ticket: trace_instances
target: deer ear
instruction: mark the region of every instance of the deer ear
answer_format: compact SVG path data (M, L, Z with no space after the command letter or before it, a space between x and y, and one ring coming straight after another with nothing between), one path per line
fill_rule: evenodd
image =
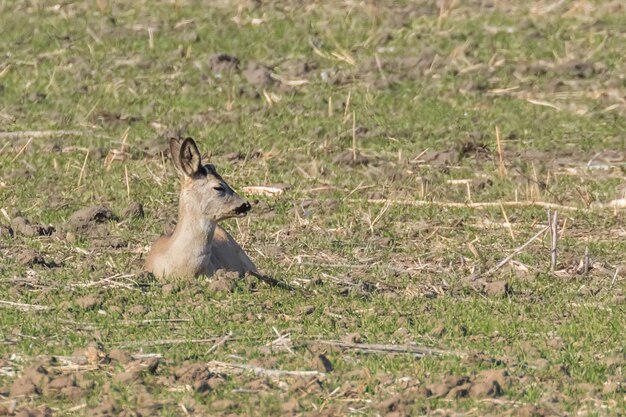
M176 137L171 137L169 140L169 146L171 159L174 166L181 176L185 174L182 168L180 161L180 155L181 145L184 139Z
M191 138L186 138L180 146L179 158L180 169L185 176L192 177L202 171L202 169L200 153L193 139Z

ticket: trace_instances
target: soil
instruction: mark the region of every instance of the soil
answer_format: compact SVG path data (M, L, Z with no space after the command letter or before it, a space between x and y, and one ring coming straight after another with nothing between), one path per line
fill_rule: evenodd
M511 293L511 289L507 281L496 281L484 283L483 290L486 295L496 297L503 297L508 295Z
M128 352L120 349L112 349L109 353L108 357L112 360L124 365L128 364L132 359L132 355Z
M10 238L14 237L14 232L12 227L7 225L0 225L0 239L2 239L6 237L10 237Z
M238 72L240 63L238 58L224 53L216 54L210 56L208 60L208 66L211 71L218 74L226 74L231 73Z
M216 374L209 369L206 363L194 362L186 362L179 367L173 368L162 363L159 358L132 359L132 353L117 349L111 351L108 355L96 348L90 347L71 357L71 361L78 361L75 365L88 363L95 366L98 372L107 371L111 379L100 386L88 376L94 371L87 369L78 371L71 369L65 371L66 366L58 366L58 360L53 357L43 357L36 363L24 369L20 376L13 381L7 394L11 398L21 399L25 397L32 398L64 399L80 404L86 396L94 393L99 389L104 396L96 407L88 407L89 415L109 415L117 413L119 409L115 402L106 399L112 392L111 383L131 387L131 393L142 412L149 415L162 408L163 404L159 402L158 397L151 395L148 386L165 388L172 387L189 387L203 397L224 385L228 381L222 376ZM51 415L49 410L28 408L26 405L12 412L7 408L2 415ZM236 403L225 400L217 400L210 405L213 410L224 410L238 407ZM94 356L95 360L82 361L86 354Z
M270 86L275 82L271 76L271 69L265 65L257 62L250 62L242 73L247 82L253 86L259 88L266 88Z
M44 259L41 254L32 249L25 249L18 254L16 258L19 263L24 266L31 267L38 265L47 266L48 264Z
M318 64L312 61L296 60L287 60L279 65L278 70L282 76L288 79L305 79L314 71L318 68Z
M76 299L75 301L76 305L85 310L89 310L97 308L101 305L101 298L91 295L86 295L88 296L81 297Z
M517 21L505 28L490 28L491 9L513 7L515 2L419 2L403 8L369 2L345 2L357 30L361 12L387 23L362 39L332 39L333 19L311 27L315 53L298 45L285 57L258 51L210 54L199 45L200 18L157 21L98 3L104 17L87 38L106 43L111 36L129 41L154 29L156 44L148 59L110 55L114 76L107 87L118 102L145 93L152 76L123 79L132 66L158 71L158 84L185 98L199 80L210 94L210 100L170 109L157 103L129 110L87 106L79 126L93 125L109 146L131 125L128 149L120 151L129 168L131 190L151 211L146 222L143 203L114 198L102 187L75 195L58 178L81 169L83 150L89 151L89 167L100 167L109 150L90 139L12 140L0 153L15 166L0 181L11 225L0 225L0 263L6 296L21 310L9 313L0 376L0 415L31 416L78 414L101 416L246 414L268 404L283 415L456 415L453 406L480 415L493 406L493 415L534 416L576 414L578 405L595 403L607 411L623 396L625 359L622 351L589 353L598 367L589 375L586 355L570 332L576 316L617 317L626 300L623 289L626 264L605 259L625 238L620 210L599 215L559 209L566 241L559 248L560 270L544 285L546 240L535 242L507 266L489 276L479 275L525 241L546 220L543 208L464 210L464 203L526 199L589 207L624 195L624 149L602 149L615 141L608 128L624 114L622 75L613 64L595 58L616 42L594 10L578 15L587 6L556 2L556 12ZM171 230L176 214L167 135L183 135L187 129L214 145L212 157L227 166L236 186L291 182L279 192L257 191L253 216L228 223L254 258L312 292L269 289L257 279L219 271L209 279L163 282L131 272L141 268L148 245L162 225ZM468 325L470 314L436 317L443 303L493 306L492 313L544 303L560 285L573 294L572 306L545 317L557 331L510 343L511 335ZM500 50L487 65L473 33L457 31L458 18L474 6L481 17L477 28L498 45L524 29L532 42L543 39L550 28L544 20L560 14L584 21L579 32L594 35L579 39L564 26L561 38L571 39L572 47L532 62ZM92 80L92 64L73 43L73 30L54 35L60 50L31 59L37 69L42 59L59 64L61 77L35 82L21 96L26 105L48 106L59 99L66 75L82 81L70 89L85 94L97 89L81 80ZM353 343L382 343L501 348L496 358L486 349L455 359L376 356L300 339L319 337ZM243 23L248 17L289 19L300 10L313 18L334 8L300 1L278 2L244 1L229 13ZM317 370L325 376L276 378L247 372L219 373L206 364L211 357L264 368ZM449 103L452 126L403 119L405 108L415 108L415 120L432 109L420 101L429 99L433 109ZM105 341L108 347L92 344L68 357L21 357L25 351L62 352L83 340ZM536 111L537 125L521 125L497 107L513 104ZM10 194L29 181L51 194L37 201L18 201ZM568 125L588 116L592 127L582 141L602 140L601 145L585 144L586 152L576 146L582 132L570 132ZM4 131L25 127L16 104L0 111ZM67 207L105 202L73 212L65 224L41 225L36 216L65 215ZM501 127L507 173L498 173L494 125ZM398 114L380 115L380 109L395 89L412 93L394 104ZM1 74L13 83L16 70L30 72L26 53ZM50 125L72 126L71 117L58 110L46 113ZM46 183L34 154L43 150L54 156L44 164L53 176ZM560 136L555 150L541 142L553 121ZM28 329L36 322L50 327L59 337L46 337ZM418 22L431 16L441 18L435 36ZM58 13L71 20L80 2L64 2ZM534 404L523 404L529 385L541 390ZM442 42L400 49L429 35ZM352 111L357 115L355 152L350 147ZM123 173L115 166L106 172L123 188ZM177 342L178 338L210 340L207 346ZM165 41L171 26L178 25L174 47ZM120 347L140 339L147 344L132 351ZM158 196L142 189L145 183L159 185ZM582 261L587 246L592 250L589 271ZM215 342L215 336L233 329L231 339ZM442 202L417 208L402 202ZM539 249L538 265L523 265ZM389 198L387 207L366 200ZM89 168L83 184L94 185ZM590 51L585 57L575 56L576 49ZM66 298L58 304L54 297L61 292ZM154 57L166 48L162 63ZM273 125L287 114L281 129ZM130 287L114 287L116 278ZM234 137L244 130L250 137ZM40 303L50 310L34 310Z
M138 202L131 202L128 206L124 208L121 214L121 218L126 219L139 219L144 218L144 212L143 205Z
M471 377L465 376L448 376L441 381L425 385L423 392L427 397L442 397L453 399L463 398L467 397L472 398L494 398L502 396L504 387L510 386L510 378L506 370L485 370L478 374Z
M173 376L172 383L177 385L182 384L191 386L193 390L201 394L205 395L221 386L226 382L224 378L211 372L206 364L192 363L186 363L175 371Z
M236 285L235 281L227 279L213 279L208 285L209 290L216 292L232 292Z
M333 159L334 164L341 164L351 166L366 166L372 162L370 158L364 155L359 151L353 152L350 150L337 154Z
M14 232L21 235L28 237L39 236L47 236L51 235L55 230L54 226L38 224L34 224L28 219L24 217L19 216L12 219L11 226Z
M98 205L80 209L71 215L67 223L68 229L79 233L90 234L102 232L99 226L107 221L116 219L112 212L108 207L102 205Z

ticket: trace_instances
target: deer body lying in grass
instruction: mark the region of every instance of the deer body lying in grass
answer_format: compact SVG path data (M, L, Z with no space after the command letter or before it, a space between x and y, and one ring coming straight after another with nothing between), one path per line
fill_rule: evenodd
M244 217L251 208L250 204L242 199L224 180L217 172L213 165L203 165L199 151L192 138L185 139L170 139L169 145L172 161L181 178L178 221L174 231L170 234L160 237L153 245L147 257L145 269L158 277L194 277L202 275L210 276L220 269L237 272L242 276L248 273L258 276L255 265L229 233L216 223L232 217Z

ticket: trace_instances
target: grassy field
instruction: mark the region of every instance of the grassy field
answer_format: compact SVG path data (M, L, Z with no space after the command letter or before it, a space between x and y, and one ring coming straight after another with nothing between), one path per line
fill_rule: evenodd
M227 1L0 2L0 415L172 416L201 415L420 415L621 416L626 406L626 204L626 7L620 1L421 1L373 2ZM151 242L175 226L179 184L166 151L170 135L192 136L229 183L254 205L249 217L223 223L265 273L297 287L293 292L221 274L218 278L160 282L141 270ZM278 186L280 195L253 195L243 190L256 185ZM556 263L551 259L554 236L558 236Z

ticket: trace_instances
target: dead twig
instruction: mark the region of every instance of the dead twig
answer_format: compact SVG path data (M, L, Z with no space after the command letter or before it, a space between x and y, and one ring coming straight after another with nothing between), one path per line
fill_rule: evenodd
M495 266L491 269L484 274L486 275L491 275L497 271L509 262L512 258L523 250L535 240L545 233L551 226L546 226L522 245L517 248L508 256L501 261Z
M101 368L97 365L66 365L64 366L59 366L51 367L54 369L60 371L82 372L99 370Z
M546 101L529 98L526 98L526 101L532 104L552 108L558 111L562 111L561 107Z
M221 346L225 344L232 336L233 334L231 330L227 335L220 337L207 352L207 354L210 354Z
M414 264L413 266L396 266L389 264L385 264L377 262L373 263L361 263L357 264L343 263L325 263L321 261L317 262L298 262L297 265L302 266L320 268L328 268L333 269L337 268L356 269L372 269L377 268L398 273L408 273L427 270L427 271L438 272L442 272L443 270L434 266L433 264L427 263ZM332 276L325 276L335 282L350 285L356 285L356 282ZM382 286L385 289L397 290L398 288L390 285L384 286ZM366 282L369 285L381 287L381 281L373 284Z
M198 339L166 339L162 340L142 341L137 341L121 344L117 347L122 348L128 348L141 346L144 347L158 346L171 345L178 345L188 343L194 344L213 343L219 340L221 337L210 337L212 338Z
M0 307L10 308L14 308L19 309L23 311L29 311L33 310L36 311L40 311L49 310L50 307L47 306L30 304L0 300Z
M468 353L464 352L447 350L413 345L378 344L350 343L333 340L312 340L304 342L307 344L323 344L338 347L344 349L358 350L367 353L377 353L400 354L411 354L419 357L430 356L444 356L446 355L462 357L466 357Z
M611 283L610 284L609 289L612 289L617 279L620 267L616 267L615 271L612 277Z
M338 277L324 273L321 273L321 275L336 284L346 286L350 288L358 288L366 292L370 292L375 290L392 291L397 291L400 289L397 287L383 282L379 282L373 283L368 281L362 280L355 281L348 278L344 278Z
M158 353L134 353L136 354L131 354L131 358L134 360L143 360L155 358L162 358L163 356L162 354Z
M373 220L369 220L369 225L371 233L373 234L374 232L374 225L380 220L390 207L391 203L390 201L389 201L385 203L383 207ZM369 218L370 219L371 219L371 214Z
M77 185L77 188L80 188L82 180L83 179L86 166L89 156L89 150L87 150L85 156L80 173Z
M512 240L515 241L515 237L512 226L510 222L504 207L501 203L500 206L503 216L505 220L505 224L508 229Z
M583 263L583 274L586 275L588 274L591 268L591 262L589 252L589 248L587 245L585 248Z
M48 130L46 131L24 131L0 132L0 139L16 139L29 138L33 139L48 138L64 136L84 136L89 135L89 136L102 138L106 136L95 134L92 132L88 132L76 130Z
M558 230L558 211L555 210L553 216L550 220L551 232L551 272L554 272L556 270L557 262L557 252ZM548 210L548 217L550 217L550 213Z
M504 155L501 142L500 133L498 126L496 126L495 129L496 142L496 146L498 158L498 171L500 176L505 176L507 172L505 167L504 160Z
M286 187L264 186L247 186L242 188L245 193L253 195L263 195L267 196L280 195L284 193Z
M249 271L249 274L256 278L260 281L264 282L272 287L276 287L290 291L296 291L296 288L289 284L285 282L269 276L260 274L256 272Z
M356 118L355 113L353 110L352 117L352 160L356 162L356 157L357 153L356 148Z
M176 323L189 322L193 320L189 318L180 318L178 319L155 319L133 320L124 320L119 322L120 324L131 325L146 325L166 323Z
M554 203L539 201L510 201L488 202L461 203L453 202L432 201L418 200L400 200L378 199L368 199L367 202L374 204L386 204L388 201L394 204L414 206L433 206L453 208L463 208L484 209L503 206L510 207L539 207L555 209L567 211L584 211L585 209L572 206L567 206ZM362 200L355 199L351 199L350 202L362 202Z
M11 161L11 163L15 162L19 157L26 149L32 141L32 138L29 138L29 139L20 149L15 156Z
M87 403L83 403L83 404L76 405L61 411L62 416L63 415L67 415L69 413L73 413L81 410L87 407Z
M278 338L277 339L266 344L266 346L281 346L291 354L293 355L294 353L290 347L291 344L290 333L280 334L276 327L272 326L272 330Z
M294 370L296 371L284 370L270 369L244 364L223 362L219 361L211 361L207 363L207 365L211 371L222 374L241 374L249 372L259 376L276 377L324 377L325 373L317 371L310 371Z
M136 285L127 284L116 280L128 279L135 276L135 274L116 274L110 277L106 277L98 281L93 281L85 283L77 283L69 285L72 288L88 288L96 286L120 288L131 289L129 290L136 289Z

